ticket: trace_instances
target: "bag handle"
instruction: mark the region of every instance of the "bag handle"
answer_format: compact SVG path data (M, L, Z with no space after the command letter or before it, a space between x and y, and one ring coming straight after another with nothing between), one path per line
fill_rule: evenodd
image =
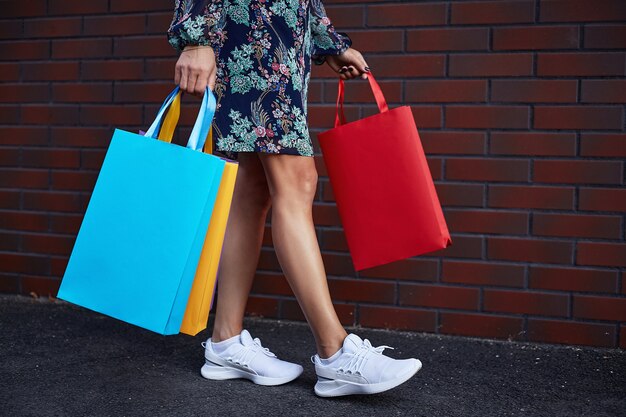
M158 134L158 139L169 143L172 141L175 128L178 123L180 115L180 101L181 94L177 94L172 103L163 122Z
M385 112L389 110L388 106L383 93L379 85L374 78L371 72L367 72L367 77L378 107L380 112ZM338 93L336 107L335 127L348 123L346 121L343 107L344 95L344 80L339 78ZM340 119L340 113L341 115L341 122Z
M189 138L186 147L198 151L202 151L209 133L216 108L216 99L209 87L207 86L204 93L200 109ZM177 85L164 101L154 121L144 135L145 137L157 138L157 132L160 128L162 124L165 111L176 101L180 106L180 95L183 93ZM165 127L170 130L177 120L170 119Z
M181 103L180 97L181 97L180 91L175 97L170 107L159 131L158 135L158 139L166 142L171 143L175 128L179 120ZM212 136L213 130L212 124L206 139L203 151L208 154L212 154L213 150L213 140Z

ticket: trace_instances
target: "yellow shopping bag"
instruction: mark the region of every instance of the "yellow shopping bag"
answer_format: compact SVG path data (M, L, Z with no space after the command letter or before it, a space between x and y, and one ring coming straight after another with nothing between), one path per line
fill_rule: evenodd
M212 215L206 235L181 327L179 332L189 335L194 336L206 328L211 304L215 290L220 257L233 195L238 166L238 162L222 157L226 162ZM180 91L175 98L164 121L158 136L160 140L171 142L174 130L178 122L180 111ZM204 153L212 153L213 145L212 135L213 129L211 128L206 139L204 149Z

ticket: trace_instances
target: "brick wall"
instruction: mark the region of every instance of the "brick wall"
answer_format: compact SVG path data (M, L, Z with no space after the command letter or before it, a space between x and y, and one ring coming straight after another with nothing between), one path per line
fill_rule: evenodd
M474 336L626 348L626 268L624 162L626 143L624 104L626 100L626 2L615 0L460 1L404 2L356 0L324 0L329 15L338 28L349 33L366 58L392 106L411 104L454 242L447 250L354 273L321 155L316 156L320 177L314 215L333 298L343 323ZM87 1L2 1L0 16L0 291L44 295L56 293L114 127L135 130L147 127L172 86L175 55L163 36L172 16L173 0L95 0ZM247 312L286 319L304 319L274 255L268 222L262 256ZM327 67L315 67L310 92L310 120L313 134L332 126L337 80ZM347 83L347 115L350 120L374 113L375 105L366 81L354 80ZM195 112L183 112L183 134L187 133Z

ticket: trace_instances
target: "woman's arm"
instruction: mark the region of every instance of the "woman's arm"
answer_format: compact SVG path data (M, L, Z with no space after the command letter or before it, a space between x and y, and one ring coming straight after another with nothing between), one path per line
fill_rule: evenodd
M173 19L167 32L167 38L170 45L179 52L183 51L186 45L193 45L210 46L215 38L221 36L221 30L224 26L225 18L223 14L223 0L175 0Z
M349 49L352 44L350 37L345 32L337 32L327 15L321 0L310 0L310 7L311 13L309 23L311 28L312 40L312 59L315 64L320 65L324 63L327 55L339 55Z
M221 36L225 21L223 13L223 0L175 0L174 14L171 24L167 31L167 38L170 45L180 53L175 69L174 81L183 91L201 97L207 86L214 91L217 73L216 58L212 46L217 38Z
M352 41L346 33L342 32L337 32L327 15L321 0L310 0L310 6L311 14L309 23L312 34L312 51L311 56L312 60L315 64L320 65L326 62L332 69L340 74L340 78L346 80L358 77L367 78L366 74L369 70L367 63L360 52L352 47Z

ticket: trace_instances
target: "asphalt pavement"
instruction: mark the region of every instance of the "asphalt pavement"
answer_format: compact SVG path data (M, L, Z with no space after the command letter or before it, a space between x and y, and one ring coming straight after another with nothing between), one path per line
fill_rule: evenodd
M316 397L312 389L316 379L310 356L315 353L313 338L306 323L248 317L243 326L281 358L302 364L306 370L296 381L277 387L258 386L247 380L210 381L201 377L199 371L203 363L203 350L200 343L210 336L208 329L194 337L184 335L162 336L103 315L57 300L39 299L3 294L0 299L0 416L29 416L238 416L482 416L568 416L626 416L626 351L475 339L408 332L351 328L346 329L370 340L374 346L391 345L395 350L386 349L384 353L395 358L418 357L424 366L410 381L390 391L368 396L352 396L329 399Z

